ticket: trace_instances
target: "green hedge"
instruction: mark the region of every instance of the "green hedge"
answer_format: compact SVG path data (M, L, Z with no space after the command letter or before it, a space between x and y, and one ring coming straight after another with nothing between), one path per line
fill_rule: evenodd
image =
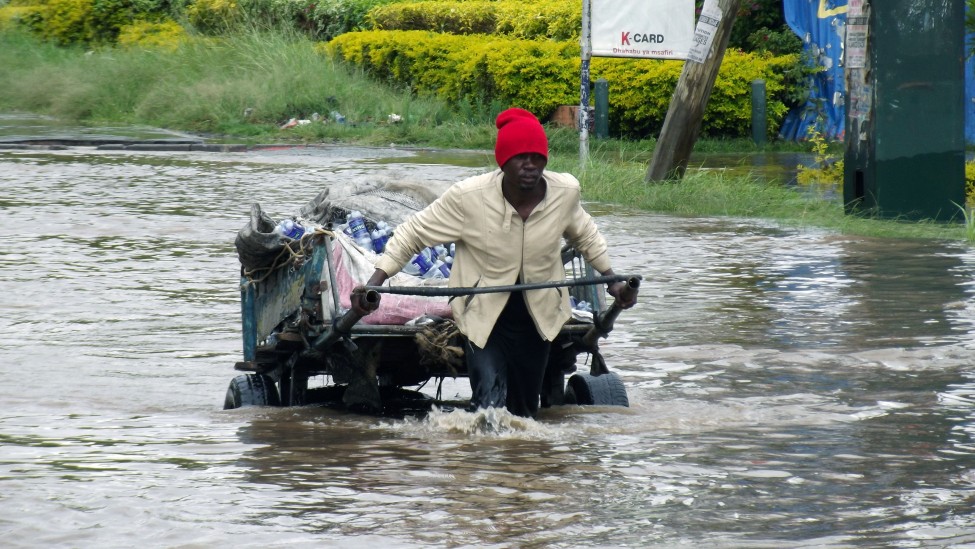
M366 23L376 30L421 30L457 34L497 34L526 39L546 38L563 41L579 39L581 25L581 5L577 0L495 1L478 0L464 1L429 0L416 2L396 2L376 7L367 14Z
M323 47L327 52L390 82L407 86L417 94L435 96L450 103L474 106L492 103L526 108L545 120L561 105L579 103L580 49L578 43L522 40L493 36L461 36L422 31L363 31L343 34ZM638 59L594 58L591 67L591 80L604 78L609 82L610 130L615 136L644 137L659 132L683 65L680 61ZM727 50L703 120L702 135L715 137L748 135L751 124L750 84L756 79L765 80L768 97L767 112L770 132L776 132L786 112L784 74L798 62L795 55L776 57Z
M361 30L369 28L365 23L367 13L376 7L387 3L391 0L326 0L322 1L306 0L240 0L242 10L251 20L267 22L273 24L291 25L302 31L315 40L328 40L349 31Z
M46 39L62 45L77 44L95 45L112 44L116 41L120 28L134 20L149 19L161 12L161 0L17 0L1 8L0 20L7 24L23 26Z
M8 4L0 0L0 26L9 25L23 26L40 36L59 44L110 45L115 43L121 28L136 21L159 23L173 20L187 23L197 32L216 35L233 31L241 25L274 26L299 29L314 40L327 40L346 32L363 29L366 15L370 10L391 0L329 0L318 2L307 0L14 0Z

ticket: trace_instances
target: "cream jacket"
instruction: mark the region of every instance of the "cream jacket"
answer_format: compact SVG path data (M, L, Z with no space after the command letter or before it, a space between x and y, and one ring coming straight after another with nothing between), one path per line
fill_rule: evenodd
M420 250L428 246L454 242L456 247L449 283L451 287L485 287L515 284L519 279L524 283L532 283L565 280L565 270L561 258L562 237L578 249L593 268L601 274L610 268L606 242L591 217L581 206L579 181L570 174L544 172L546 195L524 222L503 196L501 185L503 173L497 170L491 173L473 177L454 184L436 201L397 227L376 267L392 276ZM473 344L483 348L508 298L509 293L490 293L452 298L451 305L457 327ZM538 331L546 340L553 340L570 316L568 292L565 287L526 291L526 304Z

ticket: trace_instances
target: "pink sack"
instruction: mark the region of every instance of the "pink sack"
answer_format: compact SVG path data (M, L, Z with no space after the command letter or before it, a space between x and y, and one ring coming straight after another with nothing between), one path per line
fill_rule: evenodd
M347 309L351 307L350 294L355 287L365 284L375 269L374 264L378 257L372 250L363 250L342 233L337 233L335 240L339 245L333 247L333 264L336 268L336 283L338 291L340 308ZM362 318L361 323L373 325L402 325L411 320L424 315L431 315L446 318L453 318L447 297L433 297L387 294L383 294L378 310ZM424 279L401 272L390 278L387 284L392 286L447 287L447 279Z

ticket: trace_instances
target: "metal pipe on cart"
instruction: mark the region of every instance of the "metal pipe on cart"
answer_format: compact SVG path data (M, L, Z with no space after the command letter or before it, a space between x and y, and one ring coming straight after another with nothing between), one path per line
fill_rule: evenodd
M432 296L440 297L444 296L453 297L479 294L534 290L561 287L568 287L626 282L629 288L637 288L642 279L641 275L608 275L597 277L558 281L483 287L438 287L416 286L365 286L357 287L353 292L372 292L403 295Z
M615 321L623 309L618 300L614 300L614 303L604 312L594 316L593 325L582 337L582 341L585 347L589 349L595 349L599 339L606 336L613 330ZM640 286L640 277L632 277L626 280L627 285L623 295L628 298L632 296Z
M318 351L323 351L342 338L349 335L353 327L364 315L357 312L353 309L351 309L334 320L329 330L317 337L312 344L312 348ZM364 300L367 311L372 311L378 308L380 299L379 293L374 291L365 291Z

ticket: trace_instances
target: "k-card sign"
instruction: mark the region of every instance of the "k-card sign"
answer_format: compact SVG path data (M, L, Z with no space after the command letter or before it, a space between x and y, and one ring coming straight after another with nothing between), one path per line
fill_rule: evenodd
M591 0L591 43L593 56L677 59L685 59L693 44L694 30L694 0Z

